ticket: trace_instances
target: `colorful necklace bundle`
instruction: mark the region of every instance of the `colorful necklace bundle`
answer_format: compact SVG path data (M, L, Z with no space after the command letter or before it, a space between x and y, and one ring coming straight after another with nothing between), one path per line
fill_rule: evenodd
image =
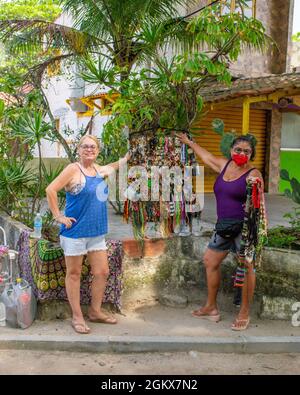
M247 271L247 266L252 265L255 269L260 267L262 249L267 239L267 223L265 205L264 195L260 179L258 177L255 181L249 180L247 182L247 196L245 210L245 214L242 232L241 247L238 256L239 263L237 269L234 281L234 287L242 287L244 283L245 274Z
M174 233L184 226L190 226L192 217L195 216L200 216L200 210L191 213L192 202L186 202L182 184L178 189L178 184L175 182L174 175L170 172L170 190L169 199L164 200L161 198L162 194L162 180L164 177L163 169L167 168L171 169L175 167L179 168L183 170L185 166L191 166L193 169L193 176L196 175L194 169L197 164L193 151L184 144L175 136L163 130L159 130L158 132L134 133L130 136L130 150L131 158L129 162L129 191L131 186L138 179L138 175L130 176L130 169L134 166L140 166L146 169L148 186L148 201L141 200L139 191L132 193L130 198L127 193L127 198L124 204L124 219L128 222L131 218L134 236L137 240L143 240L145 236L145 231L147 223L153 223L156 229L159 229L163 237L167 237ZM158 167L159 173L157 177L153 179L151 171L153 165ZM157 199L151 201L151 192L156 191Z

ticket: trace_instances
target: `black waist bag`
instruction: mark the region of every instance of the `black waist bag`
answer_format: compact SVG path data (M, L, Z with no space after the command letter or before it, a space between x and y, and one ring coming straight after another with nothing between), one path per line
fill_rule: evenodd
M218 220L215 226L215 230L216 234L222 237L222 238L229 239L237 237L242 230L243 224L243 220L231 219L221 219L219 220Z

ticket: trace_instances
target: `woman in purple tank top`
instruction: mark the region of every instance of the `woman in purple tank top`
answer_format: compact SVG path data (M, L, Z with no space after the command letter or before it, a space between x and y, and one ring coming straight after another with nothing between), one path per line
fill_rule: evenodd
M253 159L255 155L255 143L252 135L245 135L237 137L232 143L230 153L231 159L220 158L213 155L205 149L187 138L185 134L177 134L182 143L186 144L192 148L196 155L200 157L204 163L219 174L214 185L214 192L216 197L218 222L224 220L238 223L244 220L244 207L246 200L246 180L259 178L263 184L261 173L256 169L251 167L249 161ZM192 312L193 317L208 319L217 323L220 319L220 313L217 304L217 295L221 279L220 265L229 252L237 253L240 249L241 233L230 238L223 238L215 232L204 254L203 260L205 265L207 278L208 294L206 304L198 309ZM231 327L234 330L243 330L247 328L249 324L250 304L254 293L255 283L255 272L251 264L247 269L242 294L242 301L240 310L238 315Z

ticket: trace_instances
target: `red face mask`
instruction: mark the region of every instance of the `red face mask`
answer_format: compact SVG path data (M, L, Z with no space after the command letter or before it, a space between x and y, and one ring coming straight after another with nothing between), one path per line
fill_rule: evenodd
M242 166L247 163L249 159L247 155L243 155L235 153L232 155L232 159L238 166Z

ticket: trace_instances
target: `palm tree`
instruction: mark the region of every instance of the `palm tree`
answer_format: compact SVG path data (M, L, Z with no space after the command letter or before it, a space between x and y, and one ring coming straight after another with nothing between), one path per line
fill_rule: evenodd
M17 54L26 55L32 50L39 54L39 63L29 69L25 79L41 91L45 107L52 122L55 136L63 146L70 160L75 160L64 138L55 128L55 122L51 112L47 98L41 88L43 75L47 67L58 62L70 61L81 65L81 71L86 73L87 81L103 84L109 87L109 79L118 80L122 82L127 79L133 67L140 62L149 61L158 48L171 43L183 49L189 48L193 45L194 36L186 30L187 22L184 18L180 17L179 9L186 6L186 0L61 0L63 13L72 17L72 26L66 26L53 22L37 19L28 20L24 19L4 20L0 22L0 34L12 52ZM198 0L189 0L189 5L193 5ZM96 67L97 61L101 66Z
M39 157L39 161L38 170L39 170L38 187L35 194L32 205L32 215L34 214L36 202L40 194L42 183L42 156L41 147L42 139L47 138L49 139L49 134L52 130L52 126L44 121L43 120L44 114L39 111L34 111L31 113L25 114L11 124L12 136L21 138L23 143L27 144L31 147L37 145Z
M34 71L37 77L41 78L44 71L51 63L68 59L78 60L93 55L104 57L113 65L118 67L122 80L126 79L135 64L149 57L154 48L174 40L185 45L190 45L193 41L193 35L184 30L187 22L180 16L178 9L186 5L186 0L61 0L63 11L72 17L73 24L71 27L36 19L30 20L5 20L0 22L0 30L4 39L10 42L14 50L27 51L31 47L37 48L42 43L44 48L50 56L40 64L35 66ZM63 49L63 54L53 56L52 49ZM189 0L189 5L198 2L195 0Z

